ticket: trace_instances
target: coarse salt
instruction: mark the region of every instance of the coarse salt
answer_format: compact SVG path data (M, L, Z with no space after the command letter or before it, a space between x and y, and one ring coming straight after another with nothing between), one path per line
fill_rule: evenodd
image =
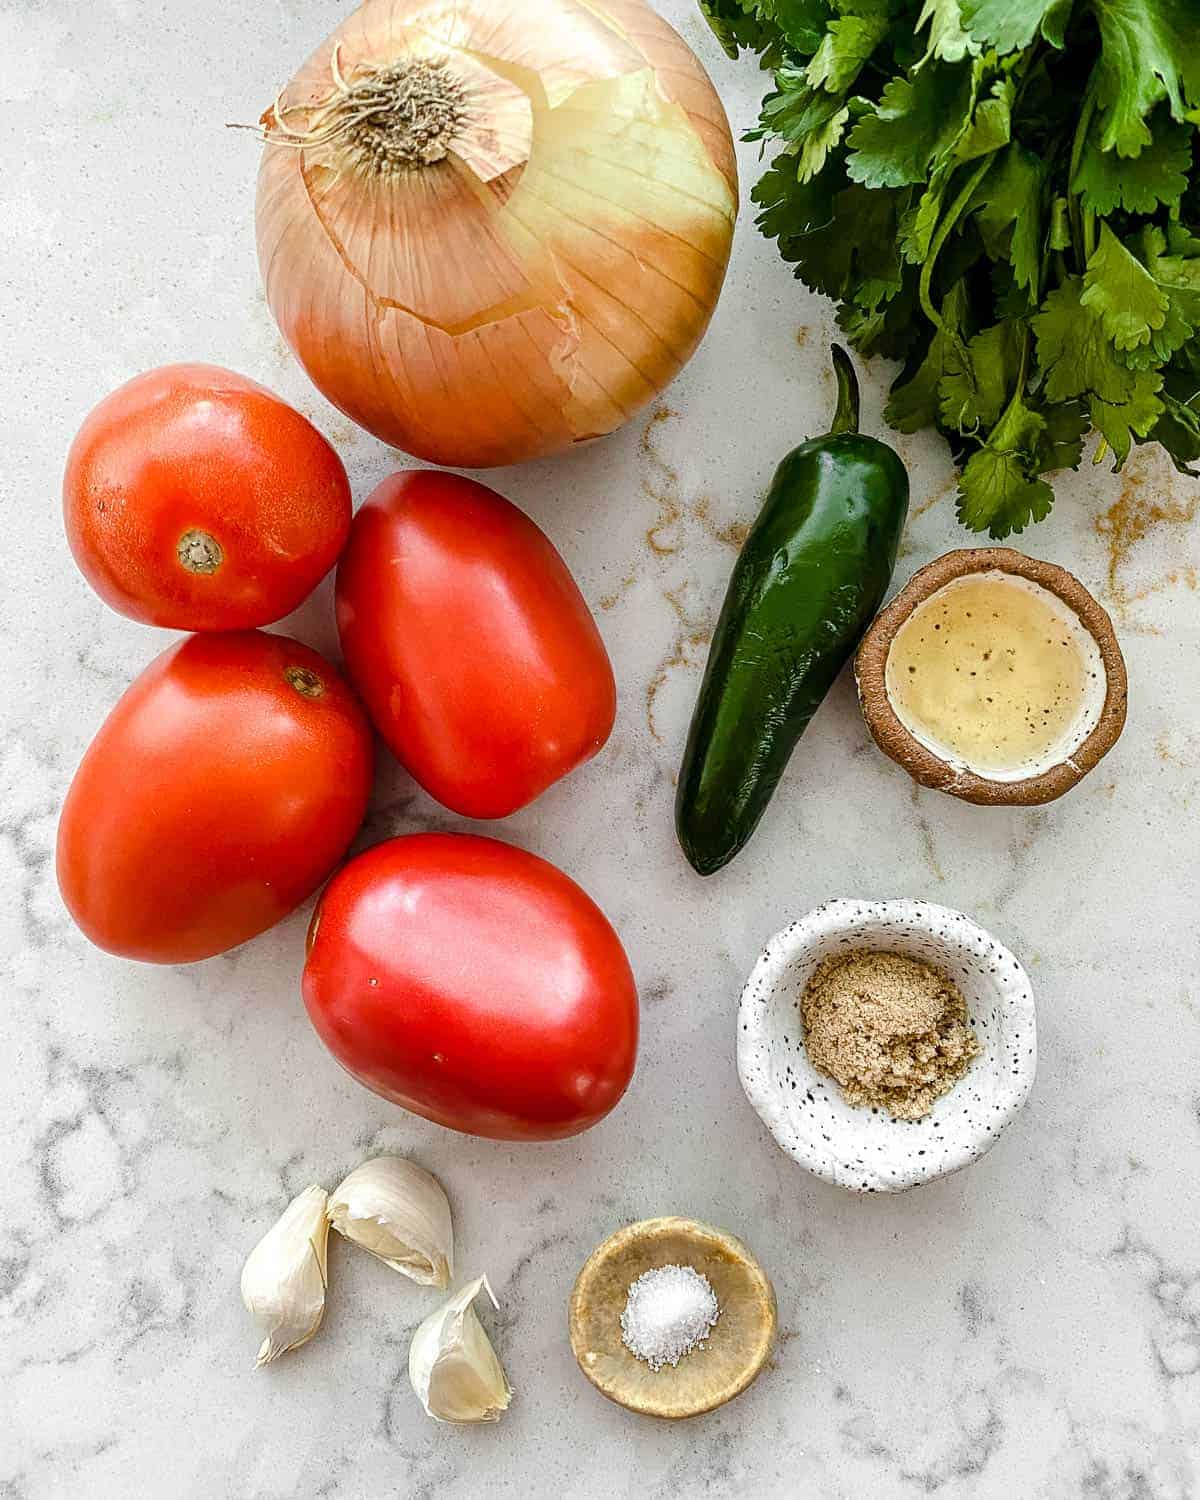
M721 1313L717 1298L707 1278L690 1266L668 1264L645 1272L630 1284L621 1320L623 1342L633 1355L657 1371L667 1364L675 1367L681 1358L702 1344Z

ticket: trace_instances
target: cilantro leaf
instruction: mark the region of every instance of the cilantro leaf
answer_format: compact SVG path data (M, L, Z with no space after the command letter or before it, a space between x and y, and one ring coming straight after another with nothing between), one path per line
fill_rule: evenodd
M842 16L855 16L865 18L889 20L896 9L903 9L908 0L829 0L833 7Z
M815 88L822 88L827 92L841 94L852 84L886 32L888 23L886 15L869 17L849 15L831 22L807 69L808 82Z
M1187 125L1175 124L1160 108L1153 126L1153 140L1135 157L1120 157L1113 151L1102 150L1094 128L1089 134L1070 186L1071 191L1081 195L1085 208L1100 216L1109 216L1118 207L1132 214L1150 214L1161 204L1170 206L1178 204L1186 188L1192 161L1193 129Z
M780 30L789 46L799 53L808 54L816 50L830 17L831 7L827 0L757 0L756 9L771 20Z
M1169 302L1145 267L1122 243L1106 222L1102 227L1098 246L1088 261L1080 303L1099 317L1105 333L1120 351L1133 349L1148 342L1153 332L1163 327Z
M886 299L869 308L846 302L839 304L837 321L854 347L867 356L878 354L901 361L908 360L916 346L922 342L925 322L918 312L919 301L917 272L912 266L902 268L899 285L890 287Z
M1164 321L1159 328L1152 330L1149 340L1144 344L1122 351L1123 362L1133 370L1155 369L1167 361L1191 339L1200 320L1200 261L1164 255L1166 241L1162 231L1149 224L1130 243L1167 303Z
M1095 70L1097 96L1102 114L1101 149L1133 158L1154 141L1147 118L1158 101L1167 99L1174 119L1183 120L1188 102L1200 103L1200 48L1197 44L1197 18L1194 0L1089 0L1100 30L1101 54Z
M803 56L811 55L819 46L830 16L830 7L825 0L702 0L702 8L712 24L714 16L738 38L739 31L746 28L737 15L738 11L752 14L760 27L771 26L790 50ZM743 41L742 45L754 46L758 50L763 50L755 41ZM715 28L720 39L721 29Z
M1014 142L998 157L974 195L975 216L994 259L1011 258L1014 280L1036 295L1040 271L1042 228L1043 165L1033 153ZM1003 234L1011 227L1006 257L1001 249Z
M1077 277L1046 299L1045 309L1034 318L1040 360L1046 373L1043 390L1050 401L1086 395L1092 424L1103 433L1113 451L1117 468L1126 460L1133 436L1146 436L1164 409L1156 394L1163 384L1160 372L1148 370L1132 370L1117 362L1116 352L1105 329L1105 315L1098 306L1090 305ZM1118 326L1127 327L1117 309Z
M770 21L748 14L738 0L699 0L701 11L727 55L736 60L741 47L763 52L778 39L779 32Z
M912 264L922 264L929 254L932 238L941 214L944 189L944 184L935 182L930 184L918 201L916 206L905 215L901 222L901 234L900 249L905 259Z
M1165 408L1157 393L1162 388L1163 376L1159 371L1138 371L1127 399L1119 403L1106 402L1095 396L1090 397L1089 407L1092 423L1105 437L1114 454L1114 470L1121 468L1128 456L1134 436L1143 438L1153 429Z
M943 426L961 431L992 427L999 419L1018 383L1024 334L1016 324L1006 322L991 326L972 338L967 345L968 361L964 364L952 349L938 387L940 418Z
M1135 374L1120 361L1099 317L1082 305L1083 281L1074 276L1049 294L1032 321L1036 336L1038 357L1044 376L1043 390L1047 401L1058 402L1080 396L1096 395L1104 402L1120 403L1128 399L1133 389Z
M1121 351L1122 362L1132 370L1144 370L1158 368L1193 337L1194 329L1191 323L1184 318L1176 301L1169 297L1164 323L1160 328L1152 331L1149 341L1141 346Z
M1016 92L1010 78L995 80L990 91L990 96L976 106L969 124L956 141L954 151L959 161L966 162L1000 150L1009 142L1011 133L1011 106Z
M1200 256L1200 238L1195 235L1184 225L1175 219L1168 221L1166 232L1166 244L1171 254L1186 257Z
M950 368L958 368L958 362L952 351L951 341L940 329L934 335L922 360L910 377L893 384L884 412L885 419L892 428L904 433L913 433L937 424L939 413L938 393L941 380Z
M806 284L838 300L849 300L853 294L855 278L900 281L900 264L897 246L897 211L893 193L871 192L854 183L832 194L824 174L808 183L798 181L795 159L784 155L756 185L752 196L762 209L757 221L765 234L778 238L783 259L795 263Z
M961 370L961 357L956 346L962 342L958 330L966 305L965 290L960 282L943 302L940 312L942 326L935 331L922 358L911 371L902 372L893 384L885 410L885 419L900 432L914 432L937 423L939 416L939 387L944 376Z
M913 78L894 78L885 88L876 109L859 120L848 137L849 153L845 167L851 179L868 187L902 187L922 181L935 155L956 137L965 120L969 106L969 76L960 68L935 62L917 72Z
M823 128L831 117L844 105L842 101L810 86L806 70L784 65L774 75L776 88L764 99L761 107L759 128L747 133L747 139L757 139L772 134L793 144L803 144L811 134Z
M999 320L1011 320L1025 323L1035 309L1028 290L1018 285L1013 276L1011 265L1006 261L992 262L990 270L991 298L994 315Z
M962 28L959 0L925 0L913 30L920 32L927 24L929 28L928 48L918 67L933 57L949 62L958 62L968 55L973 56L980 50Z
M1055 11L1069 10L1069 0L1064 8L1063 0L960 0L962 24L973 42L980 47L991 47L1002 54L1028 47L1042 28L1049 27L1048 39L1057 34L1061 46L1061 32L1056 32Z
M839 306L836 316L837 325L842 330L853 347L864 353L873 352L885 334L887 319L887 303L880 303L863 306L843 302Z
M756 221L763 234L778 239L784 260L798 262L808 284L835 297L841 297L850 269L850 249L839 229L834 234L833 196L829 182L822 177L806 183L799 182L797 159L785 153L779 157L752 190L752 200L761 208Z
M1174 254L1166 255L1162 253L1163 239L1162 232L1155 226L1148 226L1142 234L1140 245L1146 265L1158 286L1170 299L1172 310L1195 329L1200 327L1200 254ZM1182 237L1174 235L1175 244L1182 244ZM1200 252L1200 242L1195 242L1195 248Z
M766 97L762 105L760 129L748 133L747 139L757 139L769 133L798 145L798 171L801 182L814 177L823 169L829 153L840 141L851 113L842 98L811 87L804 72L784 66L776 74L776 91Z
M889 278L869 278L863 280L854 293L852 301L841 303L837 317L838 324L847 334L856 348L864 350L877 344L886 333L888 304L901 290L901 280Z
M1165 373L1163 386L1160 396L1164 409L1149 437L1163 446L1179 471L1192 477L1200 477L1200 470L1192 466L1200 460L1200 373L1191 373L1168 368Z
M841 140L850 116L849 107L840 107L819 130L812 133L805 141L800 151L799 168L801 180L807 180L815 176L824 168L829 154Z
M1052 488L1036 475L1038 446L1046 430L1045 420L1015 397L983 445L969 459L961 475L957 510L960 519L973 530L987 530L997 540L1024 529L1032 521L1044 520L1052 507L1054 498Z
M1082 459L1083 441L1089 427L1089 415L1082 403L1074 401L1056 403L1041 410L1046 425L1037 445L1037 473L1042 474L1065 468L1077 469Z

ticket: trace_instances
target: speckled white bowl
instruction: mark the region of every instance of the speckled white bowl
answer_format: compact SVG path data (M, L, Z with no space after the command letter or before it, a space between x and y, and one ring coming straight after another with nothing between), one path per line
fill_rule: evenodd
M960 912L914 900L870 902L837 899L820 906L776 935L761 955L743 991L738 1014L738 1071L746 1095L782 1149L815 1175L855 1192L897 1192L961 1169L986 1154L1029 1097L1036 1071L1036 1017L1031 985L1020 963L985 931ZM967 1073L919 1122L901 1122L882 1111L849 1106L836 1083L811 1067L803 1040L799 1002L814 968L828 954L860 948L901 952L933 964L959 985L982 1049Z

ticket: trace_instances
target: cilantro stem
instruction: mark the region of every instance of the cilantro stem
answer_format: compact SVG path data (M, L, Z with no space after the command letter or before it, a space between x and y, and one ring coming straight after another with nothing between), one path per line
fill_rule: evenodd
M991 448L993 435L1003 428L1014 408L1022 404L1027 376L1029 355L1031 343L1029 325L1024 323L1022 330L1022 343L1017 378L1013 393L1005 407L1004 411L994 425L984 442L983 446ZM1013 452L1017 450L1008 450L996 449L997 452Z
M1022 338L1017 377L1013 392L1001 416L995 425L993 431L1002 426L1015 406L1023 402L1028 369L1028 363L1031 344L1030 329L1028 323L1024 323L1022 327L1021 340Z
M1014 399L1023 399L1028 370L1028 363L1031 343L1029 322L1023 322L1022 327L1022 343Z
M1067 196L1073 246L1080 275L1086 268L1087 263L1095 249L1096 234L1094 213L1084 207L1074 186L1096 102L1093 89L1089 86L1084 98L1072 145L1067 181Z
M986 155L973 170L949 209L939 222L931 240L928 252L919 277L918 291L921 307L935 328L950 337L974 386L974 381L971 362L958 330L947 329L939 311L933 305L931 294L932 276L938 255L966 209L977 187L991 167L996 153Z

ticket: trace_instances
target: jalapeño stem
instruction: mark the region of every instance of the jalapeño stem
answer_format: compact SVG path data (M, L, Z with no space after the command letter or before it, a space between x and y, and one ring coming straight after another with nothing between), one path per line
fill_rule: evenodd
M860 395L858 381L850 358L844 348L836 344L831 346L831 353L838 389L837 405L830 430L831 434L848 433L857 433L859 429L860 407Z

